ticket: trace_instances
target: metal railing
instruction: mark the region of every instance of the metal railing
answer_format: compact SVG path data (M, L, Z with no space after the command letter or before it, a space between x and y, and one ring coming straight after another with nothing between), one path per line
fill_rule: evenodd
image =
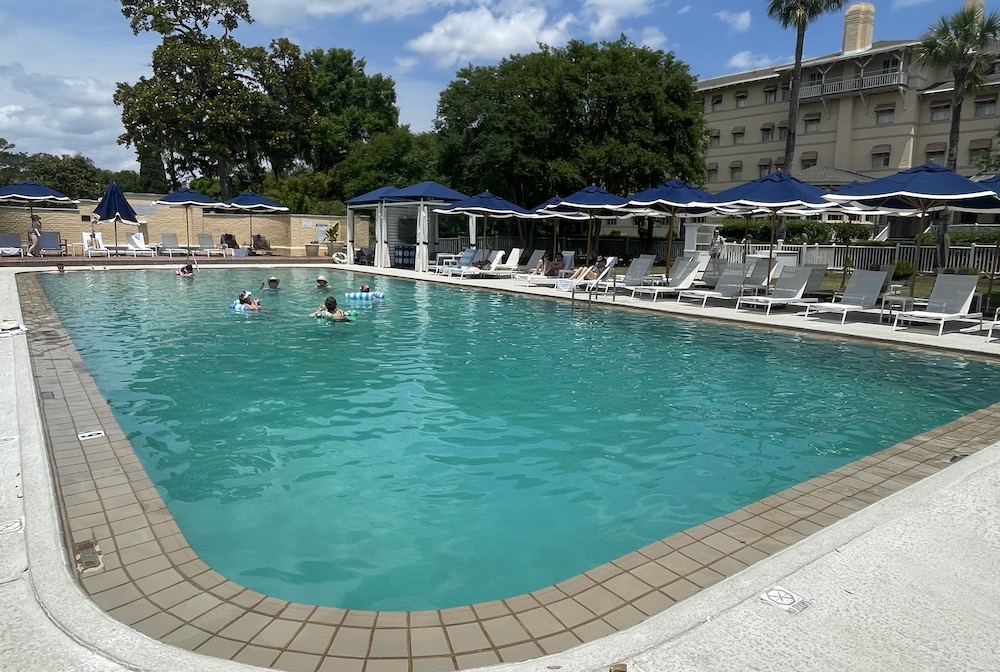
M813 98L828 95L837 95L894 86L906 86L908 82L908 73L899 71L842 79L831 79L818 84L802 85L800 92L800 99Z

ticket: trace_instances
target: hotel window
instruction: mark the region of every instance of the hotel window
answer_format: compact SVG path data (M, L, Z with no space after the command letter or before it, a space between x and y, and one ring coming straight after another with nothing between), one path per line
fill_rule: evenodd
M716 148L720 146L720 132L715 129L710 129L708 132L708 144L709 148Z
M736 182L738 181L742 181L742 161L736 161L731 162L730 167L730 181Z
M707 166L707 183L713 183L718 182L718 163L708 163Z
M818 153L815 151L804 151L800 157L800 164L802 169L810 168L816 166L818 163Z
M790 85L786 84L781 87L781 98L782 102L788 102L790 99Z
M946 121L951 119L951 109L950 102L944 101L930 103L930 121L933 122Z
M971 141L969 145L969 166L980 166L988 155L991 148L991 139L977 139Z
M894 104L888 103L890 104L881 104L875 107L875 121L876 125L881 125L892 124L894 121Z
M778 140L785 140L787 136L787 121L782 121L778 123Z
M822 85L824 79L822 73L810 73L809 77L808 86L817 86Z
M732 131L733 145L742 145L744 142L745 131L745 127L741 126L737 126Z
M779 172L783 171L784 167L784 157L782 156L776 158L773 163L775 172Z
M816 113L807 114L803 119L805 133L811 133L820 131L820 114Z
M764 104L776 102L777 96L777 91L776 87L769 87L764 89Z
M770 159L765 158L758 161L758 177L765 177L771 174L772 171L771 168L772 163Z
M890 162L891 146L886 144L874 146L871 151L872 163L871 165L873 170L877 170L887 168L890 166Z
M891 58L883 60L882 68L882 74L889 74L898 72L900 68L900 62L898 58Z
M747 103L748 95L746 91L741 91L734 94L735 104L735 108L743 108L747 107Z
M974 117L986 117L995 116L997 111L997 97L995 96L977 96L975 100Z
M711 106L711 112L718 112L722 110L722 95L713 96Z
M774 128L775 126L773 122L767 122L761 126L761 142L769 142L774 140Z
M945 165L946 158L945 157L947 147L946 143L941 142L939 143L928 143L925 148L925 163L935 163L939 165Z

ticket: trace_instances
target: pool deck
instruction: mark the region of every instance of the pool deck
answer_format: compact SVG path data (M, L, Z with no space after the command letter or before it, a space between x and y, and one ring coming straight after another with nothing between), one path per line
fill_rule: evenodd
M6 616L0 635L0 668L7 670L248 670L255 666L297 671L414 672L461 669L602 671L623 663L629 671L786 669L805 670L997 670L1000 659L1000 404L986 408L726 515L657 542L590 571L528 595L440 611L368 612L290 603L247 590L217 574L190 550L31 273L24 267L0 267L0 315L26 324L29 333L0 338L0 605ZM986 343L985 330L969 333L925 327L895 331L867 316L839 325L839 318L805 319L796 308L765 315L726 307L631 299L618 295L614 306L916 347L927 347L999 361L1000 342ZM434 279L440 282L566 300L566 295L547 288L515 286L511 280ZM794 615L758 597L776 584L803 597L810 605ZM424 277L404 270L324 266L327 275L344 270L409 278ZM96 541L99 555L79 545ZM589 309L607 310L601 297Z

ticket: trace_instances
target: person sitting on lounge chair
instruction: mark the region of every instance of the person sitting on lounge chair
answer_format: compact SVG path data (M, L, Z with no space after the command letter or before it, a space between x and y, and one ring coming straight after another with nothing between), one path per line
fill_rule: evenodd
M551 277L558 275L559 271L563 269L563 264L562 255L556 255L555 259L550 259L548 253L546 253L531 272L533 275L541 275Z
M590 280L596 279L604 269L606 265L606 259L602 256L598 256L597 260L593 266L584 266L578 267L570 277L571 280L583 279Z
M262 234L254 234L253 239L252 248L255 250L261 250L270 251L271 247L266 237Z

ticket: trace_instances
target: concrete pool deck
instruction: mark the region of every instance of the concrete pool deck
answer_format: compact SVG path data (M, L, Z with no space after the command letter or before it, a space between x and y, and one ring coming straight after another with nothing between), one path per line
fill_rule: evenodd
M0 601L8 622L0 634L2 668L20 670L239 670L250 664L293 670L450 670L492 665L511 670L605 670L623 662L629 670L760 669L996 669L1000 654L996 606L1000 600L1000 407L981 410L827 474L536 593L481 605L430 612L358 612L290 603L251 592L218 576L190 551L32 276L0 269L0 317L15 317L29 326L29 334L0 339L0 448L0 568ZM974 356L997 357L1000 344L986 344L984 334L948 333L940 338L923 329L893 332L885 325L805 319L798 315L737 314L732 308L702 308L666 301L639 303L618 297L616 304L780 328L804 329L907 345L939 347ZM67 534L74 543L98 541L104 568L79 575L65 550ZM811 601L810 607L793 616L757 598L777 583ZM510 281L450 281L543 296L557 295L550 289L513 287ZM81 439L78 434L98 429L106 436ZM370 267L342 267L338 269L374 273ZM414 273L386 270L386 274L414 278Z

